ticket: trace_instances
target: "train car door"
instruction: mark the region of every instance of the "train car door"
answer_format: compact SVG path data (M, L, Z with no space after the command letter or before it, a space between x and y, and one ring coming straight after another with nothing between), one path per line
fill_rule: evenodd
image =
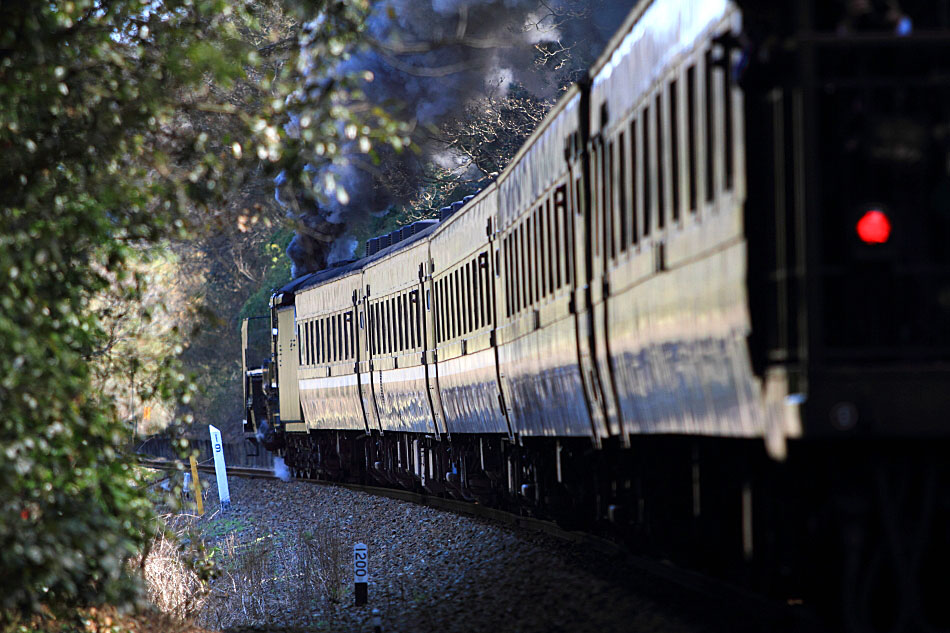
M571 232L569 244L573 245L573 252L569 254L572 267L573 299L580 371L589 407L593 436L598 444L611 434L611 426L618 426L617 410L608 376L602 376L601 366L596 362L596 333L594 303L595 298L602 303L602 288L595 294L593 290L595 258L600 249L591 206L590 183L589 125L590 119L590 89L586 85L582 90L580 119L581 130L567 138L565 154L569 163L569 183L568 198L565 202L571 210L572 224L568 227ZM597 284L602 281L598 275Z
M379 416L373 396L371 383L372 375L372 363L369 352L369 339L371 330L369 321L368 300L366 293L355 289L353 295L354 310L357 320L355 331L355 370L357 374L357 382L359 394L366 424L367 432L380 429ZM367 288L364 284L361 288Z

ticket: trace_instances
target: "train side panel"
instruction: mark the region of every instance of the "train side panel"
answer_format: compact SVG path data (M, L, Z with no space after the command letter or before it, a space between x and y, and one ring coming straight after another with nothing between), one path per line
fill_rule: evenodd
M430 289L434 299L433 328L437 366L435 378L449 433L509 433L507 418L500 405L495 349L492 344L494 324L494 286L488 228L497 222L497 189L493 184L439 227L430 240L431 263L433 271Z
M445 431L437 427L428 391L427 368L424 356L425 345L424 302L423 285L420 274L428 263L428 238L423 238L400 250L376 260L366 266L363 272L363 283L367 296L367 304L371 369L371 387L379 417L381 430L438 434Z
M361 273L357 270L345 276L299 292L296 297L298 326L301 340L299 382L300 400L308 429L329 429L368 430L358 386L359 377L357 373L357 315L354 304L354 293L359 291L361 284Z
M524 436L590 436L591 428L578 359L574 320L571 310L573 248L570 223L570 174L564 152L578 132L580 124L580 91L575 88L559 104L528 142L499 180L499 251L498 342L499 367L513 431Z
M677 5L657 4L648 7L595 68L591 97L591 192L594 221L594 308L598 339L598 363L611 377L626 435L645 433L689 433L730 436L763 436L767 417L760 383L753 374L746 340L750 331L743 210L744 192L740 93L717 63L712 47L712 38L737 26L739 16L729 1L693 1Z

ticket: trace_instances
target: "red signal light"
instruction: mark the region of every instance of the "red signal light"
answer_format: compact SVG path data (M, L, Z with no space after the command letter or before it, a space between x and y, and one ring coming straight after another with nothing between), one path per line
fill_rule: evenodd
M865 243L873 245L886 243L891 233L891 225L890 221L885 213L876 209L872 209L867 211L857 223L856 228L859 238Z

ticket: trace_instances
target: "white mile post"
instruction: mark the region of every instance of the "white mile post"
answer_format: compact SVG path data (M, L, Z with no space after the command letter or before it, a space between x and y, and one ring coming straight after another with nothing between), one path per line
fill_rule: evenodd
M354 578L354 588L355 602L356 606L362 606L367 604L368 596L368 550L366 545L362 543L358 543L354 545L353 552Z
M225 459L223 453L223 445L221 433L215 426L209 425L210 434L218 488L220 504L222 510L227 510L230 505L230 497L226 473Z

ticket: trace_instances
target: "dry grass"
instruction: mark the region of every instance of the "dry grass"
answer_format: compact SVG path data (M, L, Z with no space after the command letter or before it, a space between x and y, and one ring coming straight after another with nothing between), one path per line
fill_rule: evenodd
M327 600L333 603L340 602L345 588L348 557L347 549L337 531L322 526L312 532L305 532L299 535L297 546L301 583L301 588L306 586L311 595L321 595Z
M141 558L132 561L133 566L141 567L149 601L164 614L213 630L229 628L273 625L275 616L291 618L295 622L316 622L325 616L326 609L343 603L349 589L349 550L338 530L322 525L303 533L275 534L259 530L250 519L231 514L201 518L189 515L172 514L163 516L167 530L175 535L156 539L142 563ZM204 580L192 562L204 560L214 561L214 574Z
M149 602L162 612L184 620L193 617L201 607L207 594L207 589L199 574L191 563L194 559L195 551L191 548L182 546L183 534L178 534L177 539L169 538L164 532L153 541L143 560L141 555L129 562L131 566L141 570Z

